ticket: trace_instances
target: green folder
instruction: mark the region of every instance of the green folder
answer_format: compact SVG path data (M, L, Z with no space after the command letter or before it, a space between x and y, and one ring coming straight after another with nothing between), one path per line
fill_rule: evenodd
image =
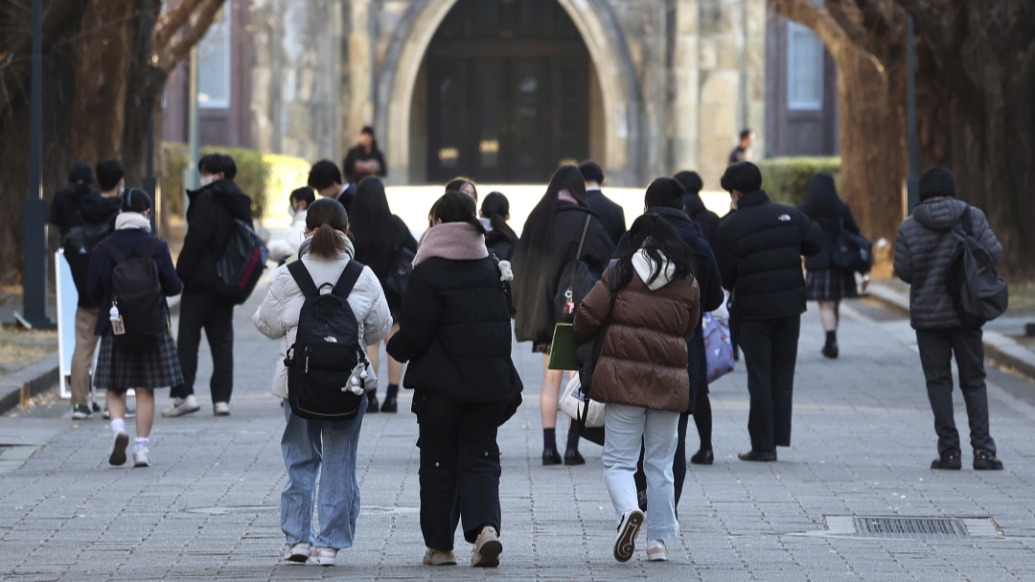
M549 369L570 370L579 370L580 364L576 354L576 349L579 345L574 336L573 324L567 323L556 323L553 338L551 344L550 358L548 366Z

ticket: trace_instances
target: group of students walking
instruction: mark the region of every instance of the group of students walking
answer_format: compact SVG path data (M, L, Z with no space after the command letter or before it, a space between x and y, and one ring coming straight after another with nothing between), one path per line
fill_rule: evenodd
M309 193L292 192L291 207L300 240L291 245L252 319L259 332L281 343L271 387L285 410L281 446L288 479L281 496L281 524L287 543L284 560L321 565L335 565L338 552L353 545L361 503L356 471L360 427L366 413L396 412L399 385L414 389L411 407L419 426L421 526L427 566L455 565L454 534L458 525L472 547L471 566L496 567L503 550L498 429L520 406L523 383L512 362L512 331L545 357L540 399L544 465L584 465L578 446L582 427L571 423L563 457L556 446L557 400L564 373L547 367L555 324L571 320L577 341L594 341L598 351L589 395L605 405L604 477L615 511L614 558L627 562L634 554L639 530L645 523L647 560L668 560L666 541L679 537L677 508L686 471L685 432L693 415L701 443L690 463L714 463L701 316L731 300L748 371L750 450L738 456L745 461L776 461L776 446L790 446L793 380L801 315L807 298L820 301L827 358L837 358L838 301L855 295L854 274L833 268L826 254L839 228L859 229L828 175L816 177L801 209L771 202L761 187L761 173L750 161L731 164L721 181L734 206L723 220L703 208L700 177L690 171L654 180L645 191L645 211L626 232L624 213L599 191L604 175L593 162L558 168L519 236L508 226L509 202L501 193L486 195L479 213L477 187L467 177L452 181L428 213L429 226L418 243L389 208L381 179L367 175L356 185L345 183L334 164L325 160L313 165ZM154 387L192 385L197 362L184 357L183 319L198 319L197 328L222 329L222 306L183 298L179 350L170 333L167 304L160 302L163 327L155 342L141 347L121 341L116 270L132 256L151 261L163 297L183 291L181 266L192 259L187 244L175 268L167 245L150 232L151 199L139 189L119 193L113 232L90 251L85 299L96 314L92 332L101 338L94 385L107 390L113 437L109 463L126 463L125 392L137 389L135 466L149 466L149 435L154 416ZM290 361L310 291L299 283L299 263L318 293L331 293L350 270L354 274L346 299L369 357L359 359L365 394L355 414L346 420L318 420L293 411ZM940 457L931 468L959 468L959 444L951 414L951 380L943 378L949 350L967 358L964 392L970 412L976 469L1001 469L989 432L981 363L974 361L974 333L929 331L914 319L938 433ZM579 260L599 278L582 300L559 312L555 302L566 268ZM950 179L939 173L920 182L932 211L960 216ZM908 248L896 247L896 270L907 282L927 267ZM391 361L385 400L377 402L377 354L383 341ZM399 254L409 251L411 269L404 290L390 280ZM197 406L188 391L179 391L170 416ZM903 226L902 246L923 236L909 218ZM993 248L997 242L977 210L977 233ZM228 414L229 392L221 402L213 391L214 414ZM208 185L228 178L201 164ZM802 277L801 256L806 255L807 278Z

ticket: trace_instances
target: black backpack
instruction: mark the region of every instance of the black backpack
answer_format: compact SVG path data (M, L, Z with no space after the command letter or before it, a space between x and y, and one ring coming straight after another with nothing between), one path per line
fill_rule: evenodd
M364 373L367 361L364 347L359 340L359 324L347 299L362 272L363 265L350 259L330 294L321 294L301 260L288 264L288 270L306 298L300 311L295 341L288 351L284 363L288 371L288 386L289 402L293 413L299 417L315 420L348 420L356 417L360 406L365 404L365 395L352 393L350 383L354 373Z
M268 249L249 223L237 218L232 223L230 237L222 253L216 260L216 269L217 275L215 289L218 294L236 304L240 304L247 300L261 277L268 257Z
M62 245L64 256L69 265L78 292L81 298L86 294L86 284L89 268L89 261L90 251L114 230L110 221L96 223L87 223L71 228L62 241Z
M994 259L988 251L973 235L969 206L961 218L960 229L954 230L953 235L957 242L945 279L946 290L952 299L956 311L962 323L969 327L980 327L986 322L994 319L1006 311L1008 304L1008 289L1006 281L996 273Z
M166 330L165 306L157 266L151 257L161 241L156 237L150 237L144 247L128 256L109 238L99 243L110 255L114 264L112 271L111 301L122 317L125 333L114 337L116 342L124 349L136 350L155 346Z

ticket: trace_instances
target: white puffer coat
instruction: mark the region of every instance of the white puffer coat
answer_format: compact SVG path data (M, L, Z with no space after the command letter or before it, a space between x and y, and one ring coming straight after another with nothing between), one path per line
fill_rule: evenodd
M267 293L252 319L257 329L271 339L281 339L272 385L273 395L287 400L287 370L283 362L287 351L295 340L300 311L304 301L304 296L285 265L273 270L273 281ZM374 345L381 341L391 328L393 321L381 285L371 269L364 266L363 271L348 298L349 305L355 314L359 323L360 342L366 345ZM317 287L327 283L332 286L337 281L351 257L343 251L336 259L326 259L306 254L301 259ZM376 377L371 373L366 381L376 383ZM330 287L324 287L325 292L330 292Z

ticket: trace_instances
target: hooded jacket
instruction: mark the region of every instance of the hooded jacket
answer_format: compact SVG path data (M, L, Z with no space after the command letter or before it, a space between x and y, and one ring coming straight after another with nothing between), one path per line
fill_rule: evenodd
M574 324L574 334L577 341L588 341L605 322L610 324L605 333L589 391L593 399L606 403L621 404L664 411L683 412L689 408L690 380L688 370L688 343L700 319L700 290L694 278L672 279L669 263L649 285L645 281L653 270L651 261L644 252L633 256L634 273L628 285L616 291L613 302L609 277L607 270L577 309Z
M176 271L184 283L184 293L211 292L217 276L216 262L229 240L234 219L240 219L252 225L251 200L233 181L224 179L216 181L195 191L188 191L189 205L186 216L188 226L182 249L177 261Z
M1002 248L981 210L955 198L939 198L926 200L915 208L912 215L905 220L900 227L895 245L894 264L895 275L910 285L910 322L914 329L942 329L962 326L945 286L945 279L956 244L952 231L961 227L962 214L969 209L971 216L972 236L988 250L994 260L998 261Z

